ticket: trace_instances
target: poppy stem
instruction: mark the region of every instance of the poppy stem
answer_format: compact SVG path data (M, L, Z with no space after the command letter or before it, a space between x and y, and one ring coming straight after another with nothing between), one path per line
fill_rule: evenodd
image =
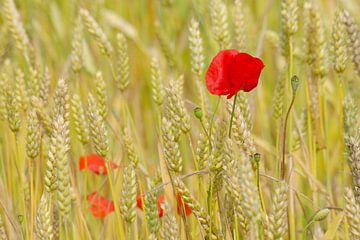
M286 169L285 165L286 149L286 140L287 124L290 113L291 110L294 103L296 94L294 92L292 98L292 99L285 118L284 125L283 135L282 152L282 159L281 170L282 172L281 179L285 180Z
M229 138L231 138L231 133L233 121L234 114L236 103L237 98L238 94L236 93L234 97L234 99L232 109L230 121L229 132Z

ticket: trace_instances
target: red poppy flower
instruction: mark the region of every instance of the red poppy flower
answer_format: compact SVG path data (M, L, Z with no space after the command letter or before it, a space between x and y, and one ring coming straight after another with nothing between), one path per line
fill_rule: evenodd
M105 162L102 157L96 154L90 154L87 156L81 156L79 162L79 166L80 170L84 170L87 166L87 169L93 172L98 175L102 174L103 175L107 175L107 170ZM112 162L109 163L111 169L115 169L119 167L119 166Z
M165 200L165 199L164 195L160 195L158 199L158 213L160 218L162 218L164 214L164 210L165 204L164 206ZM137 203L137 207L142 210L143 210L143 197L140 195L138 195L136 199Z
M180 216L182 212L182 208L183 208L186 216L188 216L192 214L192 210L191 209L186 202L182 200L181 196L178 192L177 195L177 212Z
M100 195L96 192L92 192L92 193L88 195L87 200L90 207L89 208L94 217L99 218L103 218L107 215L111 213L115 210L113 201L110 201L108 200L104 197Z
M252 56L246 53L239 52L236 50L230 49L232 50L225 50L221 51L215 56L210 65L207 71L206 76L206 84L209 92L215 95L227 95L228 100L239 91L242 90L246 92L250 91L257 86L259 78L261 72L264 67L264 65L261 59Z
M183 201L182 200L180 194L177 194L177 213L180 215L182 211L182 207L184 207L185 215L187 216L191 215L192 211L188 205L188 204ZM162 216L163 218L164 212L164 208L165 199L164 195L160 195L158 199L158 210L160 219ZM137 202L137 207L142 210L143 210L143 197L140 195L138 195L136 200Z

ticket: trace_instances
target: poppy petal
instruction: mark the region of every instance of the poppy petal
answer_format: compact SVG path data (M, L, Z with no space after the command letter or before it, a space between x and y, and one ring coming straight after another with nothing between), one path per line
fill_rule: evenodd
M139 194L136 198L137 206L139 209L143 210L143 197L140 195Z
M246 53L242 53L233 49L221 51L215 56L210 65L207 71L206 76L206 85L210 93L220 96L226 94L228 99L235 95L238 91L243 90L247 92L250 91L256 87L258 83L259 77L264 66L263 62L258 58L252 56Z
M107 175L107 170L105 162L102 157L96 154L90 154L86 156L81 156L79 162L79 168L80 170L84 170L86 169L98 175ZM113 169L119 168L119 165L116 164L110 161L109 164L112 170Z
M164 216L165 204L164 205L165 201L165 197L164 195L160 195L158 199L158 209L159 217L162 218Z
M188 216L192 214L192 211L188 204L184 201L182 199L180 194L178 192L177 197L177 213L180 215L182 215L183 209L184 211L186 216Z
M92 193L88 195L87 200L89 205L89 209L93 216L97 218L103 218L107 215L113 212L115 209L113 201L108 200L104 197L100 195L96 192L92 192Z

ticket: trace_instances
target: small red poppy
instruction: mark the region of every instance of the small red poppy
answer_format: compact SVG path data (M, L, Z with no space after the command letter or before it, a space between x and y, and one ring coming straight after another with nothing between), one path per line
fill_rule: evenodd
M97 218L103 218L107 215L111 213L115 210L113 201L110 201L108 200L104 197L100 195L96 192L92 192L92 193L88 195L87 200L89 205L89 209L93 216Z
M177 197L177 212L180 216L181 215L182 209L182 207L184 207L185 215L187 216L191 215L192 211L186 202L182 201L180 194L178 192ZM164 195L160 195L158 199L158 210L160 219L162 216L163 218L164 212L164 208L165 199ZM138 195L136 200L137 202L137 207L142 210L143 210L143 197L140 195Z
M98 175L102 174L103 175L107 175L107 170L105 162L102 157L96 154L90 154L87 156L81 156L79 162L79 166L80 170L84 170L87 166L87 169L93 172ZM115 169L119 167L118 165L112 162L110 162L109 165L112 168L110 169Z
M158 213L160 218L162 218L164 214L164 210L165 204L164 206L165 200L165 199L164 195L160 195L158 199ZM140 195L138 195L136 199L137 203L137 207L142 210L143 210L143 197Z
M183 208L186 216L188 216L192 214L192 210L191 209L186 202L182 200L181 196L178 192L177 195L177 212L180 216L182 212L182 208Z
M220 96L221 95L227 95L228 100L239 91L242 90L246 92L250 91L257 86L259 78L261 72L264 67L264 65L261 59L252 56L246 53L239 52L236 50L231 49L221 51L214 57L207 71L206 76L206 85L210 93Z

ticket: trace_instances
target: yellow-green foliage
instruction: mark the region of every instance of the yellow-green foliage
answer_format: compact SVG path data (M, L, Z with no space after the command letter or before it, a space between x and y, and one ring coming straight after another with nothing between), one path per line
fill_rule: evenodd
M0 239L198 239L339 239L360 239L360 127L359 122L360 90L360 2L356 0L330 1L300 0L121 0L87 0L57 1L35 0L0 0ZM205 80L208 67L216 54L224 49L235 49L261 58L265 65L256 88L250 92L240 92L230 99L209 94ZM301 84L293 92L291 80L295 74ZM95 153L103 159L97 167L90 161ZM103 210L94 205L105 199L111 201ZM79 159L90 160L80 169ZM101 199L87 197L95 192ZM244 66L240 65L235 68L242 72Z

